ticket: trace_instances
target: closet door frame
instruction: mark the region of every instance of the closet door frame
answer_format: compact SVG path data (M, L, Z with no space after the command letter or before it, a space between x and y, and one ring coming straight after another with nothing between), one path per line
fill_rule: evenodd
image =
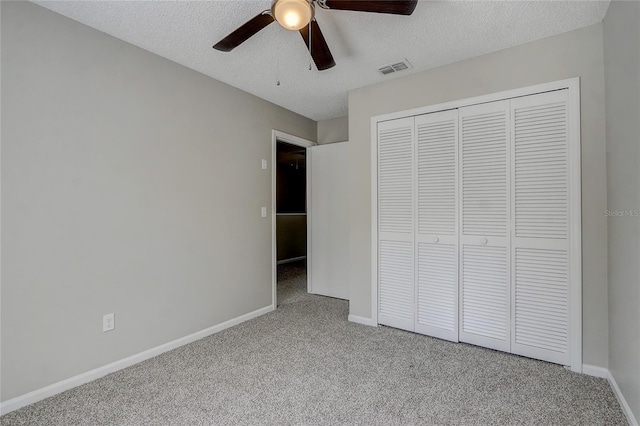
M572 371L582 373L582 253L581 188L580 77L568 79L536 85L475 97L406 110L372 117L370 129L371 142L371 278L370 295L371 299L370 318L350 315L350 320L372 326L378 326L378 215L377 130L379 122L479 104L564 89L568 89L569 123L569 165L570 187L570 257L571 291L570 302L571 342L570 367Z

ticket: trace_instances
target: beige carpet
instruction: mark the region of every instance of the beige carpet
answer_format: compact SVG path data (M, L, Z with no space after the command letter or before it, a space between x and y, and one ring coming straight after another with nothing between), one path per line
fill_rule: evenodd
M626 424L626 420L606 380L573 373L559 366L464 344L456 344L384 327L372 328L347 322L348 304L344 301L305 294L304 267L298 264L282 267L279 306L276 311L2 417L1 425L186 425L239 425L269 424L286 425L347 424L370 425L433 424L549 424L602 425Z

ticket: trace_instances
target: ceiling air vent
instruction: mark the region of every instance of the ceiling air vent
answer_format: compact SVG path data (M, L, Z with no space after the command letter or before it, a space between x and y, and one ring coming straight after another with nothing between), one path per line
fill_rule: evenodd
M396 72L412 68L411 64L409 63L407 59L404 59L399 61L379 67L378 68L378 72L383 75L387 75Z

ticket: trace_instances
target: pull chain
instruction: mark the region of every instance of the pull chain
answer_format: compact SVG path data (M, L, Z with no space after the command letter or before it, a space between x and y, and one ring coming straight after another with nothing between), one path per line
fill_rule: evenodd
M309 38L309 49L310 57L309 68L308 68L311 72L312 68L312 59L313 61L312 52L312 23L313 19L309 21L309 35L308 40Z
M277 52L276 53L277 57L277 61L276 80L276 85L279 86L281 85L280 78L280 46L278 43L276 48Z

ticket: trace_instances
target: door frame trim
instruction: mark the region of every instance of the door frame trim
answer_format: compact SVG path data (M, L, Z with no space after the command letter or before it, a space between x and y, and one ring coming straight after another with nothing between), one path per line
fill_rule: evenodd
M391 120L480 104L564 89L568 89L569 127L569 173L571 181L570 192L570 241L571 253L570 274L571 278L570 289L570 316L571 338L570 344L571 358L571 371L582 373L582 216L582 195L580 106L580 77L539 84L465 99L426 106L372 117L370 130L371 140L371 292L371 323L378 325L378 210L377 131L378 123ZM578 206L577 210L571 206Z
M276 181L276 175L277 161L276 163L277 142L283 142L302 147L307 148L317 145L317 143L297 136L273 129L272 131L271 154L271 211L272 243L272 306L274 310L277 308L277 245L276 222L276 192L277 188ZM311 189L309 184L310 170L308 159L308 152L307 150L306 163L306 189L307 243L307 260L311 257L310 246L311 237L310 228L310 199L309 197ZM310 288L309 271L307 271L307 284Z

